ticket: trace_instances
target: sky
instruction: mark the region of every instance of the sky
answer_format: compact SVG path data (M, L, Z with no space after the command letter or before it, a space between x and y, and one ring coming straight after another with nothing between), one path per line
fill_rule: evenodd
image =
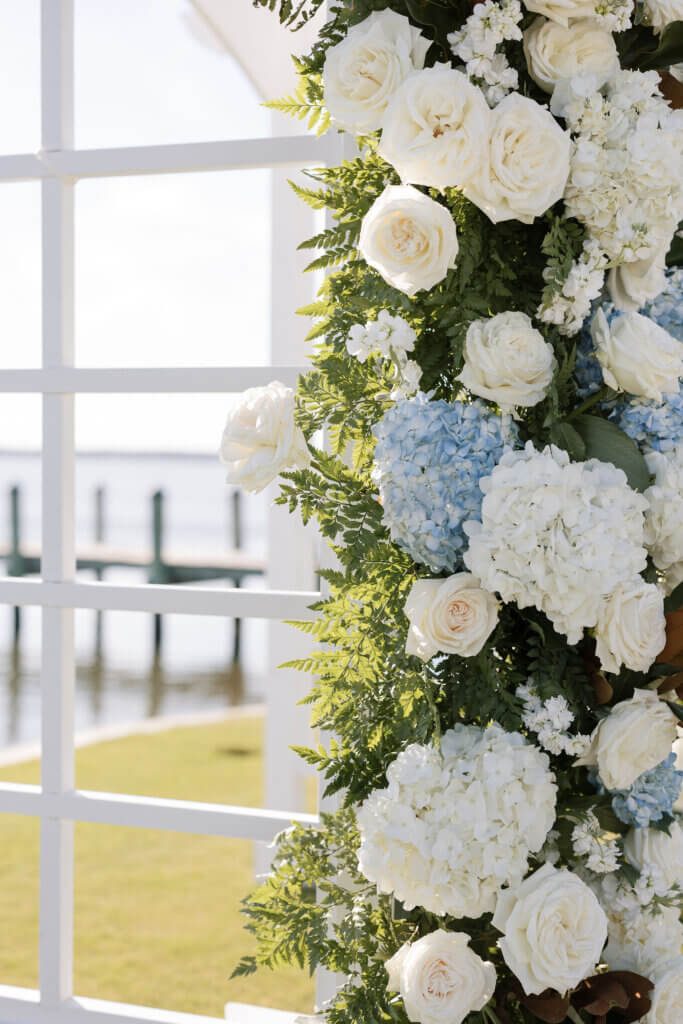
M82 366L262 365L268 363L270 210L269 171L254 171L96 179L76 185L76 362ZM75 143L81 148L172 143L265 136L269 131L269 115L234 58L204 43L189 28L190 0L75 0ZM77 443L80 448L191 450L213 451L217 447L227 402L224 396L143 396L82 396L77 398ZM40 361L40 186L36 183L0 184L0 366L37 367ZM31 152L39 148L39 0L0 0L0 153ZM0 448L37 448L40 443L40 399L36 396L0 396Z

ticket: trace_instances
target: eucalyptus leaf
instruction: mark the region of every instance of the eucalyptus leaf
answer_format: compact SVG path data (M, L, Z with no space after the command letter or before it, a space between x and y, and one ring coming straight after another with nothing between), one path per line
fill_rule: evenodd
M625 472L630 486L637 491L644 491L650 484L650 475L646 462L634 441L623 431L613 423L595 415L583 414L572 419L572 425L585 443L586 459L595 458L601 461L611 463Z
M663 70L683 61L683 21L676 21L667 25L659 39L659 43L654 52L642 58L638 63L638 68L643 71L652 70Z
M665 612L671 612L683 608L683 582L681 582L664 601L664 608Z
M586 446L584 441L576 429L568 422L553 423L550 429L550 439L552 443L568 452L571 458L576 461L580 461L586 458Z

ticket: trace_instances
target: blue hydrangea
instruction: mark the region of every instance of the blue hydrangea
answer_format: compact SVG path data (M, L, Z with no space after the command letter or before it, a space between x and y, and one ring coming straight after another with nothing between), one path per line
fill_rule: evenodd
M647 827L652 823L661 820L664 816L673 814L673 809L683 785L683 771L675 769L676 754L672 752L667 758L654 768L640 775L632 784L628 790L615 790L611 791L613 809L617 817L626 824L638 827ZM601 794L607 792L596 770L591 770L589 774L591 781Z
M683 439L683 391L675 394L664 395L662 401L635 398L630 401L618 403L611 416L618 426L623 430L642 448L665 452L673 449Z
M584 326L577 347L575 369L574 373L577 393L581 399L585 399L599 390L604 384L602 369L596 355L595 349L590 330L590 324L592 317L589 317Z
M667 284L662 293L646 304L640 312L652 319L680 341L683 341L683 268L673 267L666 270Z
M518 439L517 429L510 417L497 415L482 402L467 404L461 402L431 401L422 393L412 398L398 401L373 428L377 443L375 455L375 474L383 504L384 520L391 532L392 539L416 561L430 566L434 571L453 570L461 561L468 544L462 525L466 520L479 517L483 496L479 486L480 479L491 472L500 459L507 445L513 445Z

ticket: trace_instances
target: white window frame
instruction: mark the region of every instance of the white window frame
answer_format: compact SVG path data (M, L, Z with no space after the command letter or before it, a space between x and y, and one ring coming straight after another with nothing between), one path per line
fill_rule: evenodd
M88 369L74 366L74 185L79 179L106 176L334 165L344 158L345 137L333 132L321 138L305 135L200 143L85 150L73 149L73 0L41 0L41 152L0 156L0 182L40 180L42 195L42 368L0 370L0 393L39 393L42 397L42 571L40 580L0 579L0 604L42 607L41 786L0 783L0 813L31 816L40 821L40 901L39 990L0 985L0 1023L14 1024L215 1024L215 1018L77 997L73 994L74 821L267 841L295 820L315 827L318 815L76 790L74 770L74 608L280 620L310 618L309 606L321 596L317 591L225 590L144 584L136 586L76 582L74 485L75 467L74 404L78 393L197 393L236 392L277 379L292 385L304 367L290 366L208 368ZM286 1021L292 1016L245 1006L243 1021ZM328 996L335 979L319 971L317 989L318 1001Z

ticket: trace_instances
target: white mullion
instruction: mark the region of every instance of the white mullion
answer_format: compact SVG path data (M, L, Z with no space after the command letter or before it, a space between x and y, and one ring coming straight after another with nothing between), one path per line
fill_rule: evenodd
M41 818L40 910L40 1003L51 1010L71 997L73 976L73 823L55 815ZM70 394L45 394L43 400L42 497L42 577L49 585L72 581L75 573L74 538L74 396ZM75 679L73 609L47 606L42 613L41 691L42 695L42 786L44 794L59 796L74 790L74 744L73 711ZM58 370L73 365L74 184L51 176L42 181L42 270L43 368ZM41 0L41 100L43 152L69 149L73 144L73 0Z

